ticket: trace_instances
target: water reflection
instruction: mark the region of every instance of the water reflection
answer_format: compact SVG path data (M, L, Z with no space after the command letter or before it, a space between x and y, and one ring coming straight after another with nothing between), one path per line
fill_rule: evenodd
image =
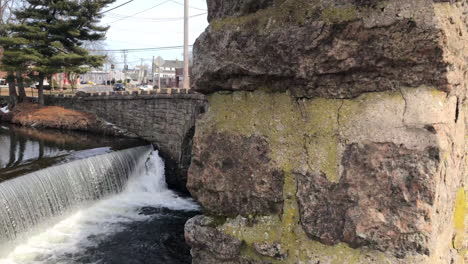
M0 125L0 181L47 167L56 164L70 161L128 148L145 144L146 143L136 140L111 137L97 136L92 134L75 132L66 132L55 130L44 130L22 127Z
M48 145L43 142L45 141L41 139L33 140L29 140L25 137L20 132L13 129L9 129L5 127L0 128L0 168L10 168L16 166L46 157L50 157L59 156L66 153L65 150L62 154L62 149L58 147Z

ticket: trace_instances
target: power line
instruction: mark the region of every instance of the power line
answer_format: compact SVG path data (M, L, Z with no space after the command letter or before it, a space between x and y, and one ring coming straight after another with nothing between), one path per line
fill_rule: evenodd
M148 17L142 18L136 18L124 17L120 17L120 20L127 19L130 19L134 21L143 22L150 22L154 23L161 22L170 22L179 21L184 19L184 17L175 17L169 18L171 17L165 18L146 18ZM190 18L193 18L202 16L207 14L207 12L203 13L202 13L190 16ZM114 16L114 18L119 18L119 16ZM118 21L120 21L119 20L115 20Z
M135 13L131 15L125 17L111 22L106 24L110 24L123 20L134 16L148 11L155 8L160 6L166 3L170 2L170 0L167 0L154 6L144 10L140 12Z
M135 0L131 0L118 6L102 12L100 13L103 14L109 12L125 5L129 3L134 1Z
M203 11L208 11L206 9L196 8L198 7L189 6L189 8L190 8ZM171 2L184 6L184 4L173 0L170 0Z
M166 47L161 47L143 48L125 49L120 49L94 50L88 50L91 52L136 52L145 51L162 50L181 49L185 46L168 46ZM189 45L189 47L193 47L193 45Z

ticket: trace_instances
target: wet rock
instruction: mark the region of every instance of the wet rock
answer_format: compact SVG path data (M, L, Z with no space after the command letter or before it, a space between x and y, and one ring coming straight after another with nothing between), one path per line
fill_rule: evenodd
M214 214L233 215L266 214L279 212L282 204L282 187L284 176L282 171L277 169L268 156L270 151L267 142L262 137L254 136L247 137L225 133L211 133L195 138L192 164L190 168L187 187L196 200L202 204L205 209Z
M392 252L398 257L403 257L407 254L414 253L429 255L429 247L428 243L431 231L431 208L434 203L435 191L435 183L432 176L438 167L440 160L438 149L430 148L423 152L412 150L390 143L369 143L367 144L352 144L347 147L343 157L343 175L339 183L331 183L322 175L298 175L298 194L302 227L311 237L331 246L344 241L353 247L361 247L366 246L386 252Z
M216 255L216 259L227 260L235 260L240 254L242 242L241 241L218 230L214 226L214 221L212 218L204 216L197 216L187 221L185 228L185 239L195 252L198 249L206 249L212 254Z
M185 228L185 238L187 242L192 248L191 252L192 258L192 264L267 264L270 262L257 261L251 260L240 255L243 243L241 241L231 236L224 233L216 228L217 223L213 218L205 216L197 216L187 221Z

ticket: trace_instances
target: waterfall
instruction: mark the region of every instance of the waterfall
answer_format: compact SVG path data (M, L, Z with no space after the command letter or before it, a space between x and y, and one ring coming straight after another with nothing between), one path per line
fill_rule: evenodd
M151 151L152 147L140 147L132 149L103 155L78 161L55 167L0 184L0 193L7 193L4 184L9 184L8 190L18 193L22 192L21 184L40 192L22 202L16 201L19 197L15 197L12 201L21 205L8 205L18 207L18 214L7 213L8 218L2 218L2 225L7 224L8 228L3 230L4 234L12 234L34 221L24 221L23 216L38 222L43 215L59 211L61 207L73 206L73 202L79 203L87 199L96 199L107 196L100 200L90 203L68 212L61 219L34 232L25 239L18 241L0 244L0 264L48 264L79 263L72 258L98 242L121 230L126 223L145 221L155 216L146 215L141 213L142 208L166 208L172 210L192 211L200 209L191 199L183 198L167 188L164 172L164 163L156 151ZM50 181L45 189L37 183L43 184L38 178L44 181ZM0 211L2 215L9 211L2 203ZM22 225L10 224L10 215ZM39 173L56 175L47 177L36 175ZM30 178L35 178L35 184L31 182ZM21 178L26 180L13 183ZM110 192L115 194L106 196ZM49 208L58 205L55 209Z
M127 182L129 176L139 167L143 166L152 150L152 146L143 146L75 161L65 164L52 167L0 183L0 242L12 240L22 233L28 232L43 221L59 215L67 210L91 201L100 199L109 195L121 192Z

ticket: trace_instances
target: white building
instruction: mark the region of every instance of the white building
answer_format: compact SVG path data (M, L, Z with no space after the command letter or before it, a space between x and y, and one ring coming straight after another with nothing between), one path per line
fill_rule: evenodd
M82 82L86 82L91 81L97 84L105 84L109 81L110 83L112 80L117 81L121 80L123 81L125 77L125 75L122 71L118 70L105 71L99 70L88 71L87 73L82 75L80 79L81 79Z
M176 69L179 68L183 68L183 61L175 60L164 60L164 61L160 67L156 69L157 74L160 69L161 73L161 78L168 79L175 79L176 75Z

